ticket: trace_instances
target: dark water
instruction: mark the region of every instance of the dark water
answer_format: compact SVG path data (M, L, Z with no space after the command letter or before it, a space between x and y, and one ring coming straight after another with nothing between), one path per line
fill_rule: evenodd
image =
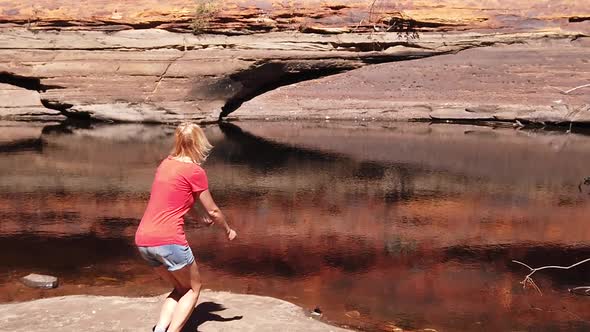
M206 164L213 195L239 233L239 241L227 244L220 231L188 221L187 234L197 257L206 288L279 297L308 308L319 306L330 321L370 331L431 328L444 331L584 331L590 329L590 297L570 294L567 288L590 284L590 268L583 265L573 270L540 272L533 277L544 295L519 284L528 271L510 260L516 259L531 265L569 265L590 256L588 217L590 210L590 187L577 185L590 173L590 136L455 125L320 123L297 124L248 122L206 127L215 150ZM74 127L68 125L35 127L11 123L0 126L0 297L4 303L65 294L156 295L167 289L138 257L133 246L133 233L145 207L155 166L166 155L172 140L172 127L131 125ZM30 290L19 283L17 278L32 272L53 274L61 278L61 286L54 290Z

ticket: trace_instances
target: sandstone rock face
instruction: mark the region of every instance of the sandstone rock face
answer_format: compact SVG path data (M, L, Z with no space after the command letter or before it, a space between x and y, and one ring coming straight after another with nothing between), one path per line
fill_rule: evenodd
M0 83L0 119L5 120L33 120L56 119L64 118L59 111L46 108L42 105L40 98L40 93L37 91L24 89L14 85L2 83Z
M576 41L543 40L513 45L500 45L490 48L474 48L455 54L443 55L415 61L404 61L377 65L313 81L300 83L271 92L246 103L230 116L244 119L259 118L261 113L270 118L344 119L361 120L405 120L522 122L549 123L588 122L590 114L590 87L567 91L590 81L590 64L587 58L590 44L584 39Z
M140 28L158 28L176 31L189 31L193 22L203 11L203 4L207 4L206 18L206 31L245 33L292 30L320 31L330 33L355 30L368 31L385 21L400 17L400 13L415 20L415 26L422 30L485 29L526 29L553 26L562 26L570 23L585 24L590 16L590 11L585 1L569 0L541 0L537 1L519 0L498 1L484 0L475 2L466 0L412 1L408 0L350 1L341 1L300 0L296 1L256 0L202 1L200 6L192 0L175 0L163 2L154 0L136 0L123 2L107 0L92 1L84 0L74 4L65 0L9 0L3 2L0 20L6 24L25 24L32 28L58 28L75 29L82 27L89 29L114 30Z
M155 29L122 31L109 34L92 31L33 32L23 29L5 29L0 36L0 71L7 82L22 82L21 86L29 90L29 101L39 92L42 105L68 117L104 121L127 122L175 122L186 120L206 122L215 121L239 108L244 102L278 87L379 63L416 59L452 53L471 48L546 40L566 40L577 38L581 35L560 30L516 33L455 33L447 35L424 33L419 40L400 39L397 34L385 33L369 35L362 34L326 35L291 33L268 33L263 37L251 35L241 36L196 35L169 32ZM0 105L9 110L11 103L2 99Z
M282 86L336 74L375 64L404 61L455 53L471 48L556 41L588 47L587 38L590 28L588 8L578 0L538 1L512 0L501 3L485 0L476 4L463 0L447 0L434 2L394 1L383 0L374 2L305 0L288 3L265 0L260 1L242 0L199 2L176 0L163 3L156 1L83 1L74 5L67 1L8 1L0 3L0 119L19 120L61 120L65 117L92 121L166 123L187 120L203 122L216 121L241 107L243 103ZM522 120L543 122L585 121L586 117L581 104L543 105L510 104L500 107L498 101L479 102L442 100L446 105L423 105L412 100L376 98L373 103L350 102L340 96L332 106L341 110L333 112L285 103L276 109L284 117L301 117L313 113L344 118L363 117L363 112L386 111L395 119L516 120L525 108L542 106L539 114L525 116ZM498 92L506 90L503 82L489 88ZM269 117L263 112L247 112L247 116ZM578 72L578 68L567 67L568 74ZM434 90L438 91L446 89L442 81ZM383 103L406 106L383 108ZM314 96L326 101L326 97L315 92ZM551 53L551 46L538 50ZM301 104L309 104L312 98L306 98Z

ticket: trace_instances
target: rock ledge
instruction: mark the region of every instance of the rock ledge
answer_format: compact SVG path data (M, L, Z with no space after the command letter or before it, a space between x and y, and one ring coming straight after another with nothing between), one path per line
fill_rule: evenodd
M28 332L47 331L149 331L155 322L164 296L139 298L111 297L77 295L49 298L26 302L0 305L0 331ZM206 290L201 293L198 306L188 322L186 330L207 332L220 331L306 331L315 332L326 331L343 332L348 330L332 326L306 316L301 308L293 304L274 298L252 295L243 295L224 292L215 292Z

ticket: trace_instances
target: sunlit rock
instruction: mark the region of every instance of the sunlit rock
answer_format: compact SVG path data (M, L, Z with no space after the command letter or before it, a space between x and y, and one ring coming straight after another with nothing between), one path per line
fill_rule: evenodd
M54 288L58 287L58 278L53 276L36 274L30 274L22 278L21 277L21 282L26 285L33 288L43 288L47 289Z

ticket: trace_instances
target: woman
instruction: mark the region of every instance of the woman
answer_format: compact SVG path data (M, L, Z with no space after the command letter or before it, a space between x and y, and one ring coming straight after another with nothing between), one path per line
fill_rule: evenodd
M155 332L176 332L181 330L195 307L201 287L198 269L184 233L184 216L190 211L193 204L200 205L205 214L204 219L209 223L213 222L223 226L229 241L236 237L236 232L229 227L224 216L213 200L209 191L206 173L200 166L206 159L212 147L200 127L192 123L183 123L175 130L175 142L171 155L162 161L158 168L152 185L150 199L135 236L135 241L141 255L163 279L171 283L174 288L164 302L159 319L154 329Z

